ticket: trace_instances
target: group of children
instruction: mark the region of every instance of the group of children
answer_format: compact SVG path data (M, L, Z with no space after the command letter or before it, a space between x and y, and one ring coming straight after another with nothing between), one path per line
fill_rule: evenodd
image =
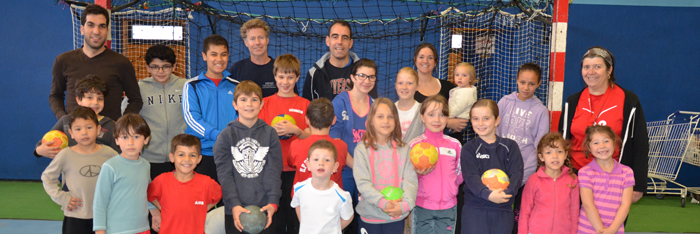
M348 226L357 225L358 233L453 233L459 222L463 233L509 233L516 227L518 233L614 233L624 231L623 222L629 210L634 179L630 169L610 158L619 138L606 126L588 127L584 148L597 159L574 174L568 155L568 143L557 133L549 133L549 121L546 109L533 93L541 83L541 71L536 64L524 64L517 73L518 90L497 103L489 99L476 100L475 68L467 63L458 64L454 72L457 85L448 99L440 95L431 96L420 103L413 98L419 84L416 70L401 68L396 78L397 103L386 98L368 99L363 132L358 130L349 142L331 137L331 129L348 116L336 114L337 107L328 99L320 98L310 102L293 92L300 73L300 61L291 54L280 55L273 64L278 93L263 98L261 88L252 81L240 82L227 78L228 46L223 37L213 35L205 39L203 56L207 63L207 71L187 81L171 74L174 66L174 52L165 46L155 46L147 52L146 62L153 77L141 82L142 95L148 100L140 114L127 114L115 121L98 115L104 106L105 84L97 77L87 76L76 84L78 107L53 127L67 133L72 140L67 149L51 148L48 142L38 144L34 155L54 158L41 176L46 192L64 209L63 233L148 233L150 229L166 233L204 233L206 212L223 200L225 233L243 233L247 229L240 219L241 213L250 213L246 206L255 205L268 215L264 233L340 233ZM408 154L412 147L425 142L435 146L439 155L435 166L415 170ZM478 137L464 144L444 133L448 118L468 118ZM482 173L494 168L503 170L510 178L509 188L492 190L481 182ZM354 64L352 76L367 82L376 80L376 66L368 62ZM389 200L381 191L390 186L399 187L404 193L399 199ZM458 195L462 182L464 198L461 220L457 220ZM351 178L357 194L345 192L343 179ZM181 117L164 110L174 103L181 108ZM180 117L188 126L161 122ZM184 88L180 97L168 90L179 85ZM373 87L362 83L353 87L367 91Z

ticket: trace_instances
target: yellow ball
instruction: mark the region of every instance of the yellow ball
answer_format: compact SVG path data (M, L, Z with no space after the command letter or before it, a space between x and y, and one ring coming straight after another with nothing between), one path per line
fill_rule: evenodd
M42 143L50 141L54 142L48 146L53 147L59 147L62 149L67 147L68 145L68 139L67 135L63 132L58 130L51 130L44 135L42 139Z
M293 117L287 114L281 114L279 115L274 117L272 120L270 125L272 126L276 125L279 121L286 120L287 120L293 124L296 125L296 122Z
M279 115L274 117L271 122L270 125L274 127L277 123L281 121L286 120L295 125L296 125L296 122L293 117L287 114L281 114ZM280 136L279 139L283 140L288 139L292 137L291 135L282 135L284 136Z
M437 163L439 156L438 152L436 147L427 142L422 142L417 144L411 149L410 153L410 157L415 169L422 170L433 166Z
M490 169L486 171L482 174L482 183L492 190L501 189L507 189L507 188L509 184L509 178L507 174L503 171L499 169Z

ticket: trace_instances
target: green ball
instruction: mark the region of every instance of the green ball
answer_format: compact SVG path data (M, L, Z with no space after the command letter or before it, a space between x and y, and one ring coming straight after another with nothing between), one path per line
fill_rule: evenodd
M397 187L393 186L389 186L382 189L381 193L384 195L385 199L393 201L393 200L397 200L402 198L404 192L403 191L403 190Z

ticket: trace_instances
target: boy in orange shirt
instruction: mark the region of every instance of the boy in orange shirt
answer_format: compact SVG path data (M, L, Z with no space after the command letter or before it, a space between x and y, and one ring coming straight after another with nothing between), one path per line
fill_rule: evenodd
M295 85L299 78L300 74L300 62L293 54L285 54L275 58L273 69L275 81L278 89L278 92L263 99L264 104L258 116L261 119L273 127L277 131L280 141L283 157L283 168L281 176L282 182L282 196L279 204L284 204L279 209L279 221L276 229L277 233L298 233L299 224L295 210L288 205L291 201L291 192L293 188L295 171L290 156L290 148L291 142L297 139L303 139L311 135L304 129L308 129L305 120L305 112L309 104L308 100L301 97L294 93Z

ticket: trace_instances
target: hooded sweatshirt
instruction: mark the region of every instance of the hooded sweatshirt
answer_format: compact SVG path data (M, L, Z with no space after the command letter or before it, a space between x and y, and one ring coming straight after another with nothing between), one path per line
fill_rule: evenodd
M221 185L223 195L222 199L225 205L227 215L232 215L232 207L240 206L256 205L260 207L270 204L278 205L281 195L282 152L277 132L259 118L256 123L250 128L235 120L229 123L226 128L222 130L214 146L214 157L218 179Z
M164 85L160 84L152 77L145 78L139 82L143 104L140 114L147 122L151 130L151 138L148 145L145 146L141 157L152 163L161 163L168 162L168 155L170 152L171 139L179 134L184 133L186 126L182 110L182 90L186 80L171 74L170 80Z
M394 144L381 145L377 144L378 149L374 150L366 147L364 142L360 142L355 149L355 167L353 171L358 190L361 195L356 210L364 222L371 223L389 223L403 220L413 208L415 204L417 184L418 183L415 171L409 159L409 148L406 146L394 148ZM403 214L398 218L393 218L382 210L386 207L389 201L381 194L381 190L388 186L394 186L403 190L402 202L398 202Z
M513 140L517 143L522 155L524 167L524 173L522 183L523 186L529 177L537 170L537 147L538 143L543 136L550 132L550 124L549 113L547 109L538 98L534 96L526 101L519 100L517 91L504 97L498 102L499 112L501 117L501 121L497 128L496 135Z
M462 171L460 163L460 155L461 147L459 141L449 136L443 135L443 132L436 133L426 130L425 133L415 138L409 145L411 149L420 142L427 142L437 148L439 156L436 167L429 173L425 175L418 175L419 186L417 192L416 205L429 210L443 210L451 208L457 205L457 196L459 189L459 185L463 183Z

